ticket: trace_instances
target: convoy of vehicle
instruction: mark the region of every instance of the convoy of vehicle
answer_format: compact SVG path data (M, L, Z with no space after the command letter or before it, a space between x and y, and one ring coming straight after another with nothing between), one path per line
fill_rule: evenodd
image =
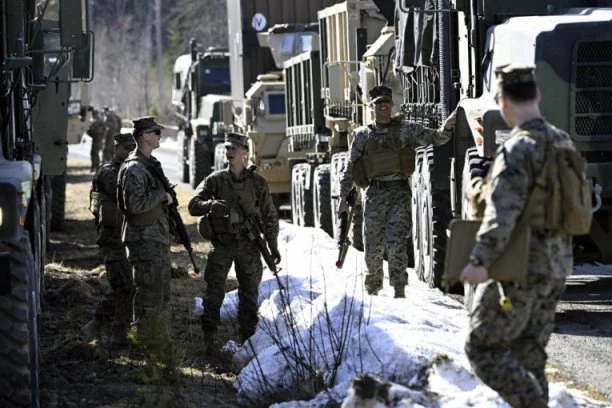
M458 106L457 127L450 144L418 149L411 183L413 228L412 238L416 273L432 287L441 287L447 227L453 217L469 218L466 201L470 186L470 170L489 161L507 131L495 102L494 68L510 62L534 65L542 94L541 111L550 122L567 132L588 161L588 176L593 182L597 206L590 234L575 238L575 262L612 262L612 39L612 1L552 0L544 3L525 0L344 0L299 0L288 2L227 0L229 47L201 50L193 40L190 53L178 58L174 64L172 101L179 121L179 178L195 187L212 171L223 166L222 141L226 129L242 131L250 137L250 159L268 181L277 207L290 212L294 224L321 228L331 235L337 235L336 207L339 191L339 177L344 168L353 130L373 121L367 91L378 84L392 87L399 112L404 118L435 128ZM88 29L87 0L60 0L55 19L48 19L34 0L6 0L1 7L0 78L2 119L0 153L0 259L0 382L0 403L15 406L36 406L38 401L38 327L48 229L62 227L65 196L65 173L69 116L82 115L89 96L70 95L72 82L92 80L93 38ZM358 204L353 221L353 246L361 248L361 211Z
M590 235L575 238L576 263L592 261L610 262L612 254L608 171L612 138L610 100L612 88L606 79L612 68L609 29L612 1L567 0L550 2L471 0L417 2L408 0L348 0L333 2L317 10L319 46L284 61L283 74L286 103L285 139L275 136L271 155L261 162L272 183L290 174L291 219L298 225L319 227L336 236L338 221L335 212L339 175L344 167L352 130L373 121L366 92L375 85L386 85L392 88L398 108L404 118L436 128L452 110L459 106L458 126L451 143L440 147L431 146L417 150L414 176L411 180L414 254L416 274L434 288L441 286L448 223L453 218L467 215L465 199L468 195L470 166L481 166L491 159L506 129L493 98L495 91L493 71L496 66L512 62L535 65L542 96L541 110L549 121L569 133L589 162L588 174L596 188L596 201L600 203ZM228 0L231 33L239 33L230 45L232 59L248 57L253 50L265 51L252 46L257 33L266 30L267 1L244 10L233 0ZM244 107L243 90L249 79L268 70L253 70L253 64L233 64L232 70L232 98L236 107ZM354 216L353 245L361 248L359 210ZM266 132L254 132L253 146L266 145ZM279 157L288 158L288 167Z

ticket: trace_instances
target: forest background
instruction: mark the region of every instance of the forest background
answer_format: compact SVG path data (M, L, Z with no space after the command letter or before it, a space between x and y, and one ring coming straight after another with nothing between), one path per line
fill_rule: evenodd
M176 57L189 52L189 42L191 38L197 39L202 51L211 46L228 47L227 10L226 0L89 0L90 26L95 36L95 76L90 86L93 107L111 106L125 119L149 114L155 115L165 123L172 124L174 120L171 102L172 70Z

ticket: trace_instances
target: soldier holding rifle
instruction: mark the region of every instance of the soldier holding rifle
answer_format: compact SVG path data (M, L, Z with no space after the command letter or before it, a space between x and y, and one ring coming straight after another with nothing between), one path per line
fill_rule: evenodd
M235 133L227 133L225 138L226 158L229 164L227 168L212 173L200 183L188 205L190 214L201 218L198 223L201 234L212 242L213 248L209 254L204 276L207 285L204 299L204 312L201 318L202 326L209 351L215 340L220 319L220 310L225 294L225 282L233 261L239 286L238 293L239 302L238 313L239 328L241 340L246 341L255 331L258 320L258 288L262 278L262 266L259 247L251 229L247 228L253 219L259 220L274 264L278 264L281 258L278 247L279 220L266 181L255 172L254 166L246 167L245 163L248 150L248 140L246 136Z
M149 330L142 330L149 317L157 312L167 311L170 295L171 273L170 249L171 239L169 207L174 201L171 193L166 190L167 182L159 161L152 155L152 151L159 147L163 127L155 121L153 116L133 120L134 126L133 135L138 148L130 154L119 171L117 197L118 204L125 217L122 227L122 239L127 249L127 257L132 269L136 291L134 302L134 321L140 337Z
M408 264L408 245L411 228L411 194L409 178L414 170L415 149L420 146L444 144L450 140L455 122L455 111L448 117L440 129L431 129L414 122L404 121L397 117L392 117L392 90L385 86L377 86L368 91L374 106L375 121L372 125L357 128L350 148L349 160L340 182L341 190L337 211L339 215L348 210L347 198L354 182L360 187L365 188L364 217L363 231L365 260L367 268L365 283L366 290L371 295L375 295L383 288L383 256L386 248L388 256L390 285L394 287L395 298L405 298L405 287L408 282L407 270Z

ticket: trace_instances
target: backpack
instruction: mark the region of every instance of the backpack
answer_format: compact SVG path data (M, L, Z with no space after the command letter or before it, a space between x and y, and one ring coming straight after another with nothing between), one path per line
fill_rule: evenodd
M570 235L584 235L589 233L593 215L592 191L593 187L591 182L587 179L585 171L586 163L583 157L576 150L557 147L551 144L548 158L544 168L547 172L548 190L550 194L550 206L547 217L549 228L556 230L561 230Z

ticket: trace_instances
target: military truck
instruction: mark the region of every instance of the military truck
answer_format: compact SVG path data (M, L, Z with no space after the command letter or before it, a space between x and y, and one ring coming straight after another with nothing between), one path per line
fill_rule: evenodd
M447 226L452 217L468 217L466 198L470 187L470 170L490 159L507 130L494 101L496 90L494 68L510 62L535 65L538 83L542 93L541 111L551 123L568 132L589 163L587 173L594 183L605 187L594 201L601 201L601 208L595 213L590 235L574 239L576 253L575 262L596 261L607 263L612 262L612 240L610 236L612 193L610 187L610 153L612 146L612 86L609 79L612 73L612 39L610 32L612 9L600 8L612 5L611 1L570 0L541 2L522 0L480 0L458 1L438 0L427 3L426 7L416 1L398 1L396 10L397 54L395 69L406 90L402 108L408 118L430 126L438 126L448 113L459 105L457 127L451 143L440 147L419 149L416 156L416 169L413 178L413 238L418 275L432 286L441 287Z
M230 41L232 98L234 102L234 120L232 124L234 128L247 134L250 141L249 160L258 167L258 171L268 182L273 199L278 209L284 212L289 211L290 177L289 159L292 155L288 148L289 141L286 137L285 85L282 70L284 61L300 53L316 49L319 45L317 24L311 23L316 21L317 11L321 8L336 2L332 0L298 0L284 4L279 8L277 3L269 0L259 0L252 2L244 2L236 0L228 0L228 31L233 41ZM224 156L221 145L216 155L220 166Z
M241 107L236 108L238 113L232 127L248 136L249 140L249 161L258 167L258 173L267 181L275 206L283 212L289 211L290 175L289 161L295 156L288 148L289 140L286 136L286 128L285 83L282 68L285 61L300 53L318 48L318 24L295 24L278 24L271 27L266 31L257 33L259 45L262 49L269 49L273 57L277 71L272 71L258 75L255 81L246 92ZM224 159L223 146L218 146L217 157Z
M321 41L320 52L305 53L286 62L284 68L287 93L287 135L290 140L289 149L292 154L299 155L291 162L291 195L293 224L319 227L331 235L337 234L335 209L339 192L339 180L346 161L351 132L357 127L372 122L371 111L368 107L367 90L376 85L384 84L393 86L388 75L391 65L380 62L390 61L393 42L393 28L375 3L369 0L348 0L320 10L318 14ZM360 203L354 220L353 243L358 249L362 249L361 228L361 208Z
M214 161L214 148L216 143L223 138L223 128L220 124L224 122L224 116L230 115L225 120L231 120L231 111L223 106L224 102L230 100L229 53L227 48L210 47L204 51L200 51L196 39L191 39L190 44L190 53L178 57L174 64L173 75L172 103L176 109L175 115L178 121L178 131L177 135L178 149L179 178L183 182L189 182L194 189L213 169Z
M39 406L39 320L44 282L43 278L51 203L63 198L52 194L52 179L64 175L68 150L66 137L70 80L91 80L93 39L87 25L87 0L63 0L53 7L41 8L36 0L6 0L0 8L0 29L3 34L0 43L0 75L2 122L0 129L0 298L0 392L0 406L21 407Z

